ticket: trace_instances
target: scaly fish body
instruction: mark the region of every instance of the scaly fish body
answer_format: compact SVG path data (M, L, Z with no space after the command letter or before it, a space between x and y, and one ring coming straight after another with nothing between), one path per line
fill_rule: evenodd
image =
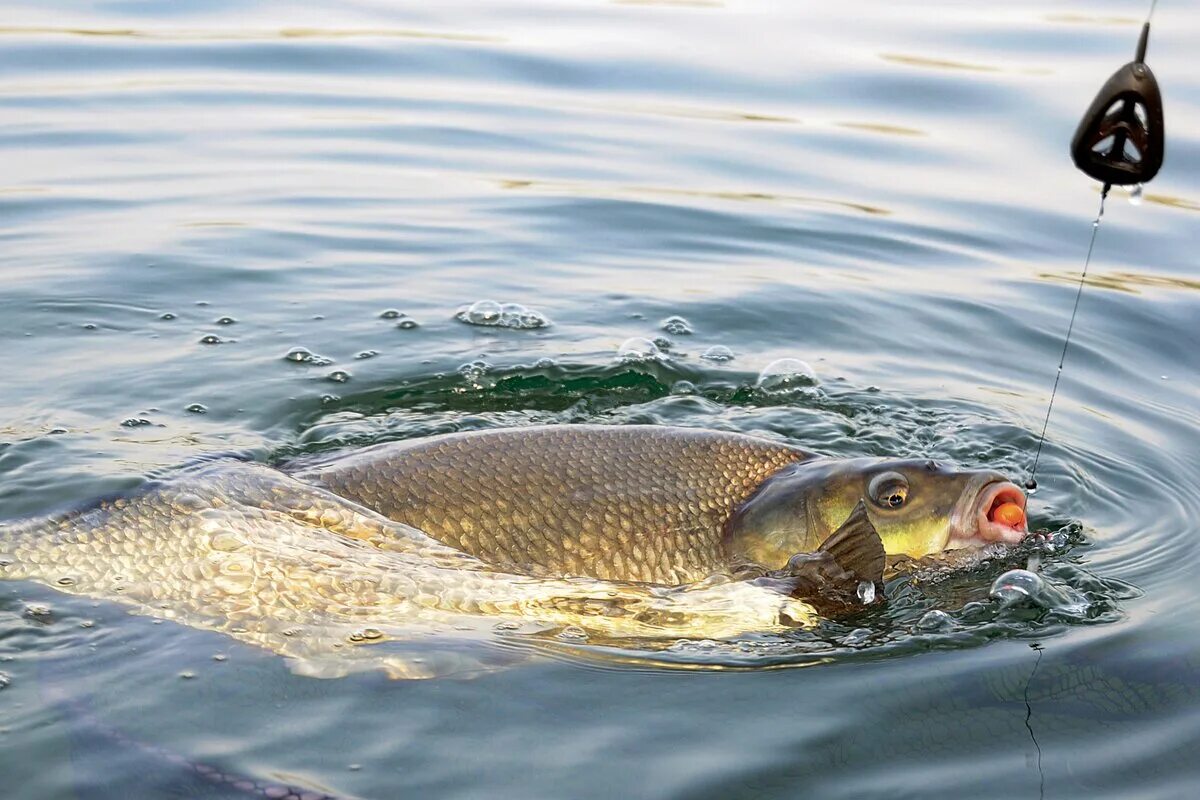
M722 543L726 521L768 478L787 466L813 457L799 448L748 436L714 431L653 426L574 425L468 432L373 447L297 475L488 562L531 575L572 575L676 585L697 581L729 565ZM801 549L816 550L818 539Z
M36 580L66 592L121 601L147 613L218 630L287 655L300 656L316 674L336 674L353 644L472 629L485 632L498 622L579 626L591 637L712 638L813 623L827 599L833 611L854 603L863 579L879 583L885 551L921 555L968 542L1016 534L984 518L993 504L1021 494L993 473L955 472L929 462L823 459L786 444L734 434L662 427L563 426L456 434L368 449L311 466L294 477L255 463L215 463L77 511L0 526L0 577ZM393 674L414 675L411 663L388 664ZM339 666L322 659L336 652Z

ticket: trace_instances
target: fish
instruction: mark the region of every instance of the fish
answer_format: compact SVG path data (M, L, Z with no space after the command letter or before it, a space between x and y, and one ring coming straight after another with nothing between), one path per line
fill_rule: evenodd
M414 641L423 652L434 635L445 641L506 631L565 631L591 641L714 639L818 625L820 620L881 602L884 561L893 551L918 554L1018 536L987 517L1000 503L1024 502L1024 495L993 472L962 472L928 461L822 458L787 443L733 433L657 426L572 425L465 432L381 445L277 468L253 462L216 460L183 468L167 479L48 516L0 523L0 579L31 580L65 593L120 602L141 613L223 633L292 658L301 673L332 677L362 666L383 668L394 677L425 677L429 659L405 657L398 645ZM394 643L368 657L358 645Z
M522 573L549 576L569 575L673 585L691 583L719 571L754 565L778 571L796 554L815 553L863 506L860 523L877 531L886 554L915 558L993 542L1016 543L1025 535L1025 492L995 470L958 470L929 459L824 458L787 443L737 433L664 426L560 425L464 432L380 445L297 469L296 475L478 558ZM997 509L1019 508L1019 519L997 520Z

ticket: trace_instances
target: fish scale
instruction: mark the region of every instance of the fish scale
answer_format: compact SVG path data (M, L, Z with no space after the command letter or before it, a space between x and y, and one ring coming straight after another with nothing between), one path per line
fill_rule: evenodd
M637 426L577 425L461 433L378 446L297 475L490 563L536 575L581 575L604 579L679 584L697 581L728 565L721 546L725 520L772 474L811 455L794 447L748 436L714 431Z

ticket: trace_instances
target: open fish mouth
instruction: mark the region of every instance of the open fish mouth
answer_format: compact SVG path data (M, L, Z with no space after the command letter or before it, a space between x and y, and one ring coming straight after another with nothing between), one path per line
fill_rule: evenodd
M1008 480L989 476L974 492L968 489L952 515L949 537L945 549L950 549L979 546L992 543L1017 544L1028 534L1026 511L1027 500L1024 490Z

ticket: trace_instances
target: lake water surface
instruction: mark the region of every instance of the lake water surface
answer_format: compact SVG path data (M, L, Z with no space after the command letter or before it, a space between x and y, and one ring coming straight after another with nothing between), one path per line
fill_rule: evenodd
M740 431L787 440L828 455L919 455L1026 475L1042 421L1098 199L1098 186L1072 169L1066 148L1078 117L1108 74L1132 55L1145 5L1114 0L989 3L862 2L825 4L755 0L495 0L491 2L8 2L0 37L0 520L30 516L135 487L201 457L230 453L265 462L445 431L554 422L663 423ZM1200 486L1200 68L1200 10L1164 0L1148 52L1167 101L1167 163L1138 206L1119 188L1110 195L1031 505L1033 523L1071 541L1040 559L1044 576L1083 605L998 607L987 592L1002 566L983 567L932 587L895 581L889 611L806 638L601 645L556 635L446 640L414 655L443 666L432 680L394 680L376 668L321 681L284 658L225 637L23 582L0 583L0 785L6 798L251 797L289 786L345 798L1194 797L1200 775L1200 628L1196 571ZM483 299L522 304L546 316L549 326L508 330L457 321L457 309ZM754 388L760 369L781 357L807 360L821 383L773 392ZM661 359L617 360L631 337L660 339ZM733 360L702 357L721 345Z

